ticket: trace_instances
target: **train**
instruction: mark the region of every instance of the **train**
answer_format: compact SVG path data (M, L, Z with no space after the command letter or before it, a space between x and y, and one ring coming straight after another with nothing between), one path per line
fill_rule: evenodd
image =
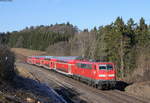
M116 72L114 63L110 62L101 62L93 61L81 58L82 57L76 56L29 56L26 61L27 63L43 67L50 70L56 71L64 75L66 75L75 79L83 82L91 86L95 87L99 89L106 89L115 88L116 82Z

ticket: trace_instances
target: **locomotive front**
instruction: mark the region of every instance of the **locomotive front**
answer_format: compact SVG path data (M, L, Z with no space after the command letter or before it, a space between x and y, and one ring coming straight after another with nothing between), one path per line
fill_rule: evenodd
M114 88L116 83L116 74L115 76L116 72L116 69L115 71L114 64L112 63L97 63L96 66L98 72L96 78L98 86L98 88L101 88L99 89L104 88Z

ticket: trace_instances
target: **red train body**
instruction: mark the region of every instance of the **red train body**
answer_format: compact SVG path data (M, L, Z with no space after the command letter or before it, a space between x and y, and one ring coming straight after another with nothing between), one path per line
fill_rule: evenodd
M100 89L107 88L111 88L115 86L116 80L116 71L113 63L109 62L93 62L85 60L75 59L75 57L69 57L45 56L32 56L27 58L27 63L38 65L38 66L42 66L46 68L54 70L63 74L67 75L84 82L88 83L88 84L99 88Z

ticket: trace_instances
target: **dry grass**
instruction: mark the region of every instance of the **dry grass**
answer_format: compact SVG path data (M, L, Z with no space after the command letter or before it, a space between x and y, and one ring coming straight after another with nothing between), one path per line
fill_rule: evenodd
M147 82L133 83L135 84L128 86L125 90L127 91L125 92L131 93L135 95L143 97L148 98L150 99L150 81L148 81Z
M26 78L29 78L34 79L33 75L25 68L22 66L17 66L16 68L18 72L18 75L22 76Z
M25 58L26 56L35 55L40 55L44 54L44 52L28 50L27 49L13 48L10 52L9 48L2 46L0 46L0 103L52 103L53 99L54 101L53 97L49 91L48 93L49 89L46 85L42 84L37 81L33 80L34 78L32 74L25 68L21 66L17 66L16 69L19 75L15 75L17 74L14 72L14 67L15 57L14 53L11 52L14 51L18 60L18 55L20 59L21 58ZM11 83L10 81L6 81L7 79L11 79ZM33 79L28 79L31 78Z
M25 56L32 56L35 55L33 56L45 55L47 53L45 52L36 50L32 50L21 48L12 48L11 51L12 51L16 54L19 54Z
M46 52L34 50L32 50L21 48L11 48L11 51L15 53L16 58L16 62L25 62L26 61L26 57L29 56L35 56L46 55Z

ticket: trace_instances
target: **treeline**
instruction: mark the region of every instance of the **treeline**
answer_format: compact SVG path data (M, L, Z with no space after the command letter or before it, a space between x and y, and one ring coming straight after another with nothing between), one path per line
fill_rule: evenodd
M2 33L0 41L1 42L10 46L10 47L25 48L37 50L45 50L48 46L61 41L68 41L71 36L72 38L76 31L77 33L77 28L71 24L69 23L65 23L67 24L59 24L47 26L40 25L42 26L33 27L33 26L29 28L28 27L21 31L16 31L9 33L4 34L6 35L5 37L3 33Z
M146 62L150 61L150 25L146 24L144 18L141 18L138 23L135 23L133 19L132 18L127 21L127 23L125 23L121 17L118 17L115 21L108 25L102 26L98 28L95 27L91 30L86 29L82 31L80 31L74 26L69 23L63 24L59 24L48 26L30 27L18 32L14 32L5 34L6 36L7 37L4 36L0 39L3 43L8 45L11 47L19 47L40 50L45 50L51 55L77 55L82 56L89 59L93 59L103 61L110 61L114 62L119 73L118 74L122 77L127 76L126 74L132 73L132 71L136 68L148 68L149 65L145 64Z
M63 42L55 43L54 45L50 45L47 50L50 54L51 55L77 55L82 56L86 58L98 60L103 61L111 61L115 63L118 71L118 73L117 73L119 77L124 77L128 75L128 74L132 74L134 69L137 68L146 69L150 68L149 61L150 63L150 26L146 24L144 18L141 18L138 23L135 23L133 19L132 18L127 21L127 23L124 22L122 18L118 17L114 22L110 24L105 26L101 26L98 28L94 28L90 31L87 29L83 30L82 32L78 32L78 33L74 35L74 37L69 39L69 42Z

